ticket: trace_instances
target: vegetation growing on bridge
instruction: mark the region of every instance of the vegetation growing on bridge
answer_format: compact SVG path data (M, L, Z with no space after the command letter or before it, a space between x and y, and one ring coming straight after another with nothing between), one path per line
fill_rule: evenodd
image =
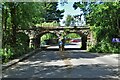
M55 27L60 26L59 22L55 21L51 22L45 22L38 24L35 25L38 27L40 26L41 27Z

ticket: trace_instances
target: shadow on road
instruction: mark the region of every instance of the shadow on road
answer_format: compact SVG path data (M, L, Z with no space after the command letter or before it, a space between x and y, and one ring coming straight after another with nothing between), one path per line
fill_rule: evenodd
M100 78L117 78L119 74L118 73L118 66L112 66L105 64L98 63L96 64L92 64L92 63L96 63L93 61L91 64L82 64L81 63L82 60L80 59L90 59L99 58L100 56L99 54L85 53L75 51L71 52L68 51L64 52L64 59L61 57L59 52L57 51L43 51L22 62L20 62L14 66L11 66L13 67L6 69L8 70L3 71L3 77L6 78L86 78L85 80L88 78L93 78L92 80L95 78L97 78L97 80ZM66 64L65 62L66 59ZM70 58L70 62L69 60ZM73 59L73 63L72 61ZM104 62L103 60L102 62ZM77 61L74 61L75 60ZM74 65L75 64L77 65Z

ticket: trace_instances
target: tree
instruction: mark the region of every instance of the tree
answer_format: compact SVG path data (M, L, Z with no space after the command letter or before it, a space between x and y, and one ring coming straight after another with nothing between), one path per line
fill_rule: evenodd
M90 11L89 4L89 3L90 2L76 2L73 4L73 8L76 10L78 8L80 8L80 11L84 12L78 15L80 15L80 19L81 18L82 14L85 18L84 18L86 22L86 16Z
M44 9L42 12L44 13L45 22L50 22L55 21L59 22L61 20L58 20L63 18L62 12L63 14L64 10L59 10L57 9L58 3L59 2L44 2L43 1L42 6Z
M87 23L91 25L92 31L96 40L97 40L97 44L95 45L96 49L96 51L103 52L120 52L119 45L120 47L120 44L114 43L112 43L112 38L116 37L120 37L120 24L119 26L120 20L120 6L119 2L106 2L108 3L96 4L91 4L91 6L92 12L87 15Z
M2 48L2 35L3 33L2 28L3 24L2 26L3 23L0 23L0 48ZM0 12L2 12L2 4L0 4ZM3 17L1 13L0 16L1 19ZM1 53L1 49L0 51Z
M120 2L110 2L102 3L94 2L82 4L80 2L76 2L78 3L75 3L73 7L75 8L75 9L79 7L81 9L82 9L85 14L86 18L87 25L88 24L92 27L90 27L94 37L95 38L97 42L90 50L96 51L99 52L120 52L119 45L120 47L120 44L116 43L112 43L112 38L116 37L120 37L120 24L119 26L120 20L120 4L119 4ZM89 4L89 6L85 6L88 4ZM89 8L86 8L87 7Z
M67 15L65 22L64 22L66 26L70 26L73 25L74 27L74 19L71 15Z
M18 32L18 29L28 29L32 27L37 24L39 24L45 22L49 22L55 20L57 21L52 23L54 24L52 25L58 25L59 19L60 19L64 16L61 14L65 11L61 10L58 10L57 7L58 4L57 3L47 2L43 2L39 3L33 2L28 3L26 2L6 2L4 4L3 2L2 12L3 17L2 15L2 17L3 31L4 29L3 34L3 41L2 45L4 50L3 56L5 57L2 59L7 59L17 55L18 56L24 53L29 49L26 49L30 47L28 46L29 38L24 31L22 32Z

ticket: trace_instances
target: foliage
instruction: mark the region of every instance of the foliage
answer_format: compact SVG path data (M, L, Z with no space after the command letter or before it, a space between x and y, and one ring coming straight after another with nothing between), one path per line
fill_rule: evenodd
M17 34L17 43L18 47L21 47L22 51L27 51L27 48L29 48L29 40L30 42L29 37L27 34L20 32Z
M67 15L65 22L64 22L66 26L71 26L71 25L74 21L74 19L71 15Z
M82 12L83 10L83 15L85 16L87 24L91 26L90 28L94 38L95 38L96 42L97 43L93 45L90 49L90 51L95 52L107 52L105 53L111 52L116 53L120 53L120 46L119 48L120 44L118 43L112 43L112 38L116 37L120 37L120 4L119 4L120 2L107 2L103 3L99 2L90 2L92 3L86 2L75 2L73 6L75 9L80 8Z
M102 41L98 43L89 49L89 51L93 52L106 53L120 53L120 46L119 48L120 45L116 43L113 43L111 44L105 40L102 40Z
M2 61L4 62L6 62L11 58L9 57L13 56L13 51L12 53L10 46L8 50L6 49L8 48L2 49L0 51L0 56L2 56Z
M75 33L70 33L65 36L67 38L80 38L80 35L79 35Z
M80 8L80 12L81 11L83 12L79 14L81 19L82 14L85 18L85 22L86 20L86 15L90 12L89 3L90 2L86 2L78 1L80 2L76 2L73 4L73 8L76 10L78 8Z
M66 25L64 26L80 26L85 25L83 20L81 18L82 15L78 15L70 16L72 15L67 15L66 20L62 22Z
M88 6L90 6L88 4L90 3L87 2L75 2L73 5L74 9L80 8L81 11L83 11L82 15L86 15L89 11L90 10Z
M48 33L44 34L41 38L41 44L46 44L45 41L45 40L56 39L57 39L57 36L53 33Z
M48 25L57 26L59 21L63 16L62 13L65 11L63 10L58 10L57 7L58 3L56 1L55 3L51 2L39 2L41 3L33 2L15 2L4 2L6 3L2 3L2 27L4 31L3 32L3 42L2 44L3 52L1 53L3 57L3 61L5 61L5 62L9 60L17 57L22 55L26 53L30 50L29 47L29 36L25 33L27 32L23 31L19 32L18 29L28 29L37 24L42 24L47 26ZM56 20L56 22L52 22L55 20ZM44 23L45 22L47 23Z
M21 32L22 33L18 33L17 36L16 45L18 46L14 47L10 46L13 45L9 42L4 44L6 45L3 45L4 47L1 53L3 62L6 62L11 59L15 58L24 54L29 51L30 51L29 46L29 42L28 44L29 39L27 35L26 34ZM6 42L7 42L7 41L6 40Z
M112 43L112 38L116 37L120 37L120 27L119 22L120 24L119 20L120 22L120 13L119 15L120 10L120 6L119 2L111 2L113 3L108 2L107 3L97 4L91 4L91 6L92 12L87 15L87 23L92 26L91 28L93 35L97 42L97 43L94 47L90 49L90 51L99 52L107 52L120 53L120 46L119 48L120 44L118 43Z
M47 22L57 21L57 22L61 21L60 20L58 20L63 18L63 14L61 14L65 11L63 10L59 10L57 9L58 3L59 2L42 2L42 5L43 11L41 12L45 14L43 15L45 19L44 21Z
M40 24L36 24L36 26L45 27L56 27L61 25L57 22L55 21L52 22L45 22Z

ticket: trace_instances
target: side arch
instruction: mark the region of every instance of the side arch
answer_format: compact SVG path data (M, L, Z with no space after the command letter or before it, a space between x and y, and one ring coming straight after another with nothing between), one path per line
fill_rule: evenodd
M54 32L49 31L45 31L43 32L42 32L36 35L35 39L34 43L35 42L36 49L37 48L39 48L41 44L41 37L46 34L49 33L55 35L57 37L59 36Z
M82 42L81 44L83 46L79 49L84 50L88 49L87 48L87 35L86 35L80 31L81 32L75 32L67 31L66 35L67 33L67 35L71 33L75 33L79 35L80 35L81 39L81 43Z

